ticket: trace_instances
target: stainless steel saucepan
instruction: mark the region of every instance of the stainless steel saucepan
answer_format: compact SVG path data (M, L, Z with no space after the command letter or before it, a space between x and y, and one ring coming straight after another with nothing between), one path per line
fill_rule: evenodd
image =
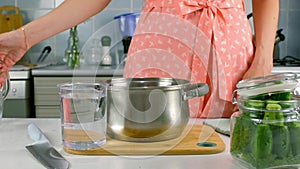
M181 79L163 78L120 78L109 81L110 84L107 90L108 126L107 131L109 136L114 139L138 142L147 142L168 140L179 137L186 126L189 119L188 99L202 96L208 93L208 86L204 83L191 84L189 81Z

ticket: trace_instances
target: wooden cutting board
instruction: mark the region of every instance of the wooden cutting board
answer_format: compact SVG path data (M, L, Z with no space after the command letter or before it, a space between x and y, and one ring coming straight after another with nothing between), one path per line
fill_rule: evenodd
M90 150L74 150L64 147L65 151L72 154L85 155L191 155L210 154L214 154L219 153L224 151L226 146L224 142L214 130L214 129L208 126L204 125L189 125L180 137L172 140L158 142L144 143L134 142L130 142L115 140L108 138L106 144L101 148L94 149Z
M7 32L14 30L22 26L23 25L23 21L22 16L18 7L12 6L3 6L1 7L0 8L0 33Z

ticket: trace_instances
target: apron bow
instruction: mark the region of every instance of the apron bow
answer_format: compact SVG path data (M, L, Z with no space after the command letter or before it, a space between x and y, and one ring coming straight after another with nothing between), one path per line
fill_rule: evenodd
M217 2L216 0L185 0L181 2L180 1L179 6L180 10L183 16L184 15L185 15L193 13L197 11L203 10L205 9L212 13L215 16L219 15L224 20L223 14L220 6Z
M206 1L187 0L183 0L185 1L180 2L179 6L180 6L181 13L184 15L192 13L196 11L205 9L206 8L212 10L214 14L215 13L217 9L217 5L215 1L208 0Z

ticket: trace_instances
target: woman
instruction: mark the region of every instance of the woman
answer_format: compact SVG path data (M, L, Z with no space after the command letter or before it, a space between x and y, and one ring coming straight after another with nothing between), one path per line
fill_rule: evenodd
M272 69L272 55L278 19L279 5L278 0L253 0L253 13L255 33L255 51L253 47L251 32L244 9L243 0L145 0L145 5L134 37L130 46L130 50L126 63L124 77L167 77L188 79L194 82L207 82L210 87L210 93L200 100L192 99L190 106L193 117L212 117L229 116L233 110L231 103L231 94L239 80L270 74ZM8 71L24 54L29 48L41 41L82 22L105 8L110 0L91 0L87 3L80 0L65 0L60 6L48 14L27 24L20 29L0 35L0 55L1 83L5 80Z
M190 109L192 117L218 117L223 116L227 117L232 114L234 107L231 103L231 96L232 92L235 88L236 83L242 79L270 74L272 67L272 55L278 12L278 2L270 0L261 1L253 0L253 10L256 38L256 50L254 51L252 35L248 20L245 13L243 0L163 0L159 1L147 0L132 42L125 68L124 76L129 77L167 77L187 79L193 82L204 82L209 84L210 90L209 94L199 98L190 101Z

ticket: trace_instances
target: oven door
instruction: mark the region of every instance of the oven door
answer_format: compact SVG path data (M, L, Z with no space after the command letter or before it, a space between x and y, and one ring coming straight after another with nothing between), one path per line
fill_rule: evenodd
M35 115L33 107L32 89L32 83L30 71L26 71L11 71L9 72L10 78L10 87L9 92L4 102L3 117L12 118L26 118L35 117Z

